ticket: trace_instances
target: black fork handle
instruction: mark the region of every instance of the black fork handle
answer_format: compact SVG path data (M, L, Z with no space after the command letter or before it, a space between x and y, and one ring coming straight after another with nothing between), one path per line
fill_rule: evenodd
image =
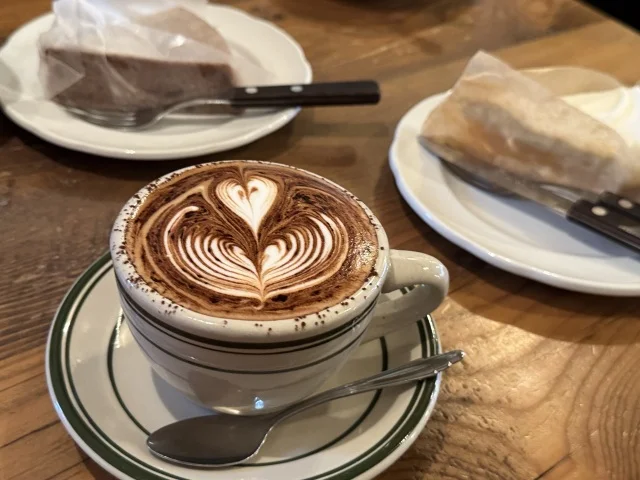
M231 94L230 101L232 107L245 108L263 108L309 106L327 106L377 104L380 100L380 89L377 82L371 80L361 81L335 82L304 84L247 87L235 88Z

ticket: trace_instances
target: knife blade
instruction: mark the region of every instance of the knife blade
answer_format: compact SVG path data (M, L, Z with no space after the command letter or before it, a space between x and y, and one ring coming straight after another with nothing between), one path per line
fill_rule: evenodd
M619 213L618 208L612 208L612 203L620 207L619 202L620 197L615 196L604 202L600 201L603 196L594 201L583 198L574 200L558 194L549 189L544 188L536 183L479 161L470 161L459 153L442 146L428 145L430 149L445 161L453 163L459 168L489 184L512 193L518 197L541 205L570 221L640 253L640 221L632 214Z

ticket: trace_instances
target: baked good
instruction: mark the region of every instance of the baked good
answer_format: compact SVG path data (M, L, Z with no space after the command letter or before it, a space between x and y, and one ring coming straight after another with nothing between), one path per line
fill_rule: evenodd
M148 15L137 16L128 24L114 23L97 34L90 30L77 32L75 37L56 37L56 41L42 42L41 56L44 85L54 101L62 105L87 109L133 109L158 106L176 101L206 96L231 88L235 82L233 69L229 63L230 53L228 45L215 28L188 10L178 7ZM68 77L70 69L78 73L78 79L60 89L60 79ZM144 34L143 39L135 36L140 26ZM182 45L171 42L174 38L185 40Z
M530 78L483 54L483 61L488 68L482 71L475 68L465 72L446 99L425 120L421 133L425 144L448 147L460 152L466 161L479 161L535 181L574 187L598 193L605 190L628 194L637 198L640 193L640 158L635 150L612 128L570 105Z

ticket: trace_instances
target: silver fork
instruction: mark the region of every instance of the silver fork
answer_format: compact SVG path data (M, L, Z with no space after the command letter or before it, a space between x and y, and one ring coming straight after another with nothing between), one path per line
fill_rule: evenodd
M229 100L221 99L199 99L188 101L180 102L160 108L147 108L130 111L128 110L112 110L84 109L76 107L65 107L66 111L74 116L97 126L121 130L141 130L151 127L167 116L192 107L207 106L220 107L220 113L232 113Z
M87 122L103 127L125 130L139 130L148 128L169 115L189 108L203 106L216 107L216 112L229 114L250 108L273 108L321 106L377 104L380 99L380 90L377 82L370 80L365 81L333 82L293 85L258 86L235 88L222 98L200 98L177 102L166 105L135 110L82 108L78 107L65 107L69 113Z

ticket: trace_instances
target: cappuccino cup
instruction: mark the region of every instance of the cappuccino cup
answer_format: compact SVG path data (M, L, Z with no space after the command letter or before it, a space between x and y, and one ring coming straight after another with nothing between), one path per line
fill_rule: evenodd
M448 292L448 272L440 261L423 253L389 249L386 233L369 208L344 188L316 174L286 165L248 160L209 163L184 168L150 183L131 198L119 213L111 232L110 247L123 314L135 340L158 375L198 404L229 414L255 414L278 410L310 395L347 360L359 345L415 323L438 307ZM410 287L408 294L384 299L390 291Z

